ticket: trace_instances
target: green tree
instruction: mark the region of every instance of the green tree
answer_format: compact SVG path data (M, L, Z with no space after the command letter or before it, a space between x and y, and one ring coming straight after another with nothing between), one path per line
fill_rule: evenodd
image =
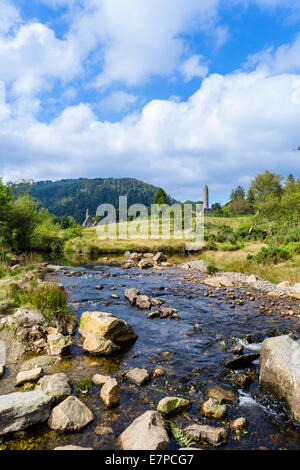
M159 205L166 204L167 202L167 196L165 192L162 188L159 188L155 194L154 203Z
M248 197L251 202L257 203L262 203L267 200L271 196L278 199L282 196L283 189L280 182L284 179L282 175L280 175L267 171L262 174L258 174L252 182L248 193Z
M8 222L10 233L10 241L15 249L26 249L30 248L30 242L32 234L38 223L39 222L37 208L37 203L28 195L23 195L12 201L10 210L8 216Z
M243 187L239 186L237 188L232 190L231 192L230 199L232 201L241 200L245 199L245 191Z
M9 231L8 226L8 216L12 199L12 192L10 188L2 183L2 181L0 178L0 237L4 239L6 239L8 235Z

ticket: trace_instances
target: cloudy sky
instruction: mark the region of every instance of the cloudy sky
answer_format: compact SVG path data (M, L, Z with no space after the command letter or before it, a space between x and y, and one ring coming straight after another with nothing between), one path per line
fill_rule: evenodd
M300 0L20 0L0 0L0 175L6 180L29 178L36 180L81 177L134 177L163 187L175 197L183 200L201 198L203 184L210 186L212 201L226 202L231 189L239 184L246 186L257 173L268 169L287 176L290 172L300 177L300 153L294 150L300 143Z

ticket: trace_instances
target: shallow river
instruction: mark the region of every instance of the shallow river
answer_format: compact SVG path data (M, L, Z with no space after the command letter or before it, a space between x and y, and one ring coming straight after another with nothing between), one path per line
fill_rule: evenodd
M189 279L188 275L173 268L162 271L122 270L119 265L107 265L99 263L85 263L78 267L66 266L55 278L66 287L70 303L75 309L78 319L83 311L107 311L125 319L134 329L139 336L136 342L128 346L126 350L109 358L92 357L84 353L80 346L80 338L77 334L69 355L51 369L51 373L64 372L75 383L87 375L91 376L98 373L120 377L121 372L133 367L144 367L151 373L157 366L165 371L164 377L152 378L150 384L140 387L124 382L119 383L122 399L119 407L109 410L103 405L99 396L100 387L94 386L88 394L78 396L94 413L95 419L86 429L77 434L58 434L43 424L30 429L26 440L3 440L12 449L52 449L59 445L73 444L101 449L116 449L118 436L133 420L147 410L154 409L161 398L174 395L189 398L193 403L191 410L172 419L179 428L196 422L214 425L228 423L235 418L246 417L250 424L246 434L240 435L230 431L228 441L224 448L231 449L300 449L300 428L292 422L284 405L260 390L256 379L247 390L239 390L231 384L235 373L225 368L224 363L233 357L232 346L241 341L245 346L245 352L259 351L260 343L265 337L292 332L299 333L299 318L280 315L281 305L276 311L276 302L259 296L256 292L252 298L248 289L229 289L211 290L206 286ZM177 309L181 319L147 319L147 312L130 305L124 297L124 289L135 286L148 296L163 299L167 305ZM236 404L228 405L227 415L222 421L203 417L201 410L202 404L206 397L206 389L216 384L236 390L239 396ZM8 373L0 383L0 394L14 391L16 369L10 365ZM271 306L273 313L261 313L259 307L263 303ZM65 273L71 270L78 270L84 273L79 277L69 277ZM250 334L254 336L252 344L248 344L244 337ZM178 443L172 438L170 449L179 449ZM105 287L100 292L94 288L99 283ZM111 294L118 294L120 299L112 299ZM289 308L297 309L296 303L290 304ZM242 299L242 306L235 303L237 299ZM257 372L257 365L253 364L253 372ZM93 362L97 362L97 366L90 367ZM211 291L212 297L204 296Z

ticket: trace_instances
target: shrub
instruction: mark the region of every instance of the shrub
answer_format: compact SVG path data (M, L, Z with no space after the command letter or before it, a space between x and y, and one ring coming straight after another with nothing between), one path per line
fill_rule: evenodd
M263 247L252 259L259 263L264 264L276 264L286 260L290 258L291 256L289 252L285 249L279 248L281 247L272 246L268 246L270 247Z

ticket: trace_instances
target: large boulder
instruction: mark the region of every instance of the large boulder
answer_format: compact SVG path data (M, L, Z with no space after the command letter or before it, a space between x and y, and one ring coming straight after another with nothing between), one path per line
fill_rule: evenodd
M137 334L136 334L131 326L125 321L110 313L104 312L97 312L84 312L81 316L79 330L80 334L84 337L91 333L99 334L105 338L117 343L135 339L137 338Z
M85 336L83 344L83 349L92 354L106 356L108 356L120 349L120 348L109 339L105 339L102 335L91 333Z
M56 402L60 402L70 396L72 392L70 381L66 374L62 373L57 374L44 376L38 382L36 388L41 390L48 395L50 395Z
M300 421L300 342L293 339L288 335L266 339L262 344L260 362L260 369L259 382L260 386L274 394L281 399L285 399L290 408L292 414L295 420Z
M168 449L170 443L166 428L165 422L160 413L153 411L146 411L144 414L135 419L129 427L120 435L119 440L120 445L123 450L164 450Z
M51 429L59 431L72 432L78 431L85 427L89 423L94 419L94 416L90 409L77 398L73 396L70 396L53 409L50 416L48 420L48 424Z
M29 392L18 392L0 396L0 435L25 429L32 425L46 421L48 419L50 412L52 400L53 398L41 391L33 391Z

